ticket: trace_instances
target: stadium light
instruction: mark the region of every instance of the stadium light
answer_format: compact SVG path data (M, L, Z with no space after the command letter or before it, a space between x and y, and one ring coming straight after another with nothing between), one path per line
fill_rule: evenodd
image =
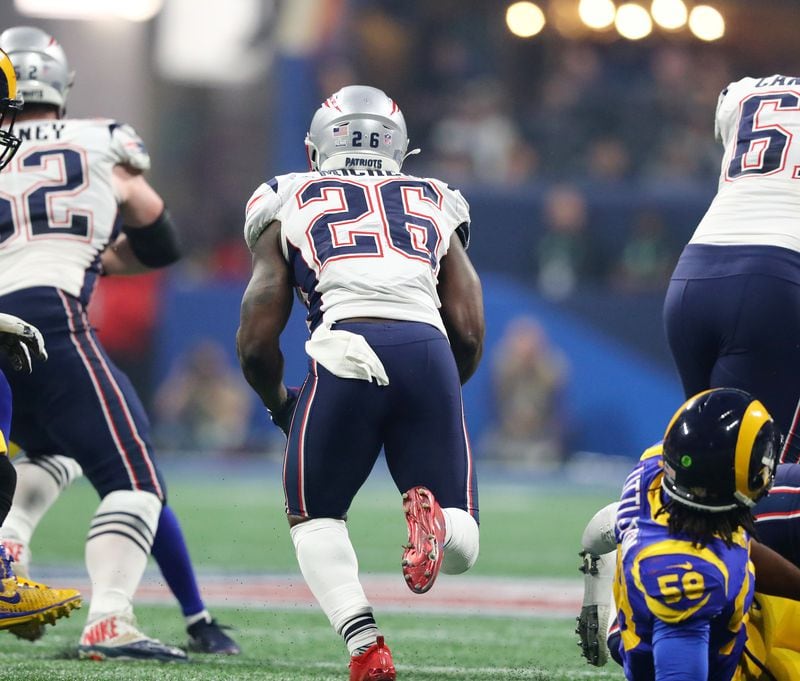
M615 27L622 37L631 40L638 40L643 38L650 34L652 30L652 19L646 9L640 5L635 3L627 3L620 6L617 10L615 20Z
M675 30L684 26L687 22L688 12L687 8L683 0L653 0L650 11L654 21L661 27L667 30Z
M544 13L534 2L520 1L509 5L506 11L506 23L511 33L519 37L528 38L535 36L543 29L546 22Z
M578 11L580 18L587 27L596 30L601 30L607 28L613 24L616 12L616 8L612 0L580 0Z
M161 10L164 0L15 0L15 8L20 14L45 18L70 19L89 19L118 18L138 22L146 21L153 18Z
M713 7L706 5L698 5L693 8L689 16L689 27L692 33L698 38L705 41L712 41L717 40L723 37L725 33L725 22L723 17L719 11Z

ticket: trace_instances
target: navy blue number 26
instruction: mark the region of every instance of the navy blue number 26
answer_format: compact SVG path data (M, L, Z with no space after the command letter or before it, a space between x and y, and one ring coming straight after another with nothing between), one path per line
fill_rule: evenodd
M800 110L800 100L796 94L789 92L750 96L742 104L736 147L728 168L727 177L732 179L748 175L763 175L779 171L784 167L786 150L792 136L778 125L759 125L757 115L765 102L774 103L775 110Z
M68 213L66 222L58 222L48 209L51 199L57 198L59 194L75 195L86 186L86 176L82 154L72 149L50 149L34 152L21 159L22 169L42 169L48 162L57 161L61 169L60 177L39 185L21 198L25 203L30 222L30 238L67 235L71 237L86 238L89 232L89 219L87 215ZM15 219L16 212L10 198L0 197L0 244L17 233L20 228Z
M328 260L349 257L383 257L385 240L387 247L407 257L427 261L434 270L438 264L436 254L441 236L435 221L421 213L413 212L408 201L412 193L420 201L440 208L443 196L434 185L427 181L406 179L389 180L377 185L374 200L368 186L355 182L331 178L313 181L299 192L297 199L301 208L320 200L324 208L312 221L307 231L319 266L323 267ZM383 234L372 229L347 228L347 224L357 224L363 217L377 212L384 227Z

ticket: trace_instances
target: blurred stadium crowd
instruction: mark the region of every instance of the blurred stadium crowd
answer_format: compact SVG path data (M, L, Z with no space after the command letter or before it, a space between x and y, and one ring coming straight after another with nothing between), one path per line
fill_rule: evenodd
M646 350L660 344L660 303L672 265L715 189L722 149L714 138L713 121L718 94L728 82L753 73L798 73L798 60L786 47L797 8L785 2L756 3L720 0L727 19L725 39L705 43L680 32L656 32L642 41L621 40L617 34L567 35L551 29L527 41L511 35L504 21L506 2L473 0L384 0L335 0L327 3L323 29L310 61L315 103L348 82L372 83L390 93L406 112L412 146L423 150L405 164L410 173L438 176L461 188L480 220L474 233L473 258L480 271L499 270L568 308L614 326L625 317L629 326L620 331L633 339L648 327L639 344ZM179 277L198 282L245 282L250 270L249 255L240 236L244 202L261 179L303 167L283 168L278 150L281 144L302 147L302 139L279 140L278 114L287 88L272 74L266 90L246 83L222 96L208 87L183 88L182 96L166 97L153 146L156 181L164 188L179 226L186 235L187 256L178 269ZM134 304L124 281L104 281L97 306L119 311L135 307L136 338L153 337L162 278L157 275L138 283ZM134 375L151 376L152 343L130 342L134 336L123 331L105 344ZM177 446L176 410L158 409L164 444ZM152 406L158 398L159 380L140 387ZM562 385L567 369L558 362L554 385ZM499 250L524 254L509 263L497 254ZM755 22L768 21L769 33L749 30ZM622 299L644 314L619 311ZM212 145L192 145L192 139L209 139ZM247 418L230 429L246 429ZM200 442L217 442L205 433ZM493 214L499 196L503 206Z

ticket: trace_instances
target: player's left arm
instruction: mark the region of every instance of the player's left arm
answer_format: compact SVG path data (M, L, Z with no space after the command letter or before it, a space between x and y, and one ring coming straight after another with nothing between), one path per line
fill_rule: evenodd
M458 232L453 232L448 250L441 262L437 288L441 303L440 313L448 335L458 368L462 385L474 374L482 355L485 331L485 324L481 283L461 241Z
M120 212L123 224L122 232L100 257L104 274L135 274L170 265L180 258L181 253L176 229L165 206L163 199L147 181L139 170L121 164L115 166L112 177L116 194L120 203Z
M242 300L239 327L236 338L237 352L244 376L270 412L276 424L283 427L276 418L296 396L289 394L283 380L284 359L279 344L279 338L288 321L292 304L292 287L289 267L282 253L280 241L280 222L272 221L252 246L253 258L253 272Z
M694 681L708 678L708 658L710 635L710 622L706 620L694 620L676 625L654 619L652 644L656 681Z

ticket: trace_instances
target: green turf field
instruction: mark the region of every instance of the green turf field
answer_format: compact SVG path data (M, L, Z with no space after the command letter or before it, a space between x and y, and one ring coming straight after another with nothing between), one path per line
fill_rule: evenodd
M5 633L0 679L150 679L157 667L158 678L182 680L230 679L298 681L347 678L347 653L318 609L275 609L250 603L242 607L212 608L218 619L234 626L244 653L241 657L221 660L194 655L188 665L163 665L156 663L94 663L75 660L73 651L85 616L85 609L49 628L45 639L32 645ZM615 664L599 670L587 665L578 653L573 617L487 616L476 614L435 614L421 611L375 613L394 655L399 679L431 680L536 679L542 681L570 681L580 679L623 679ZM181 519L200 576L223 573L241 577L241 573L298 573L282 510L282 492L274 468L236 470L184 466L168 471L171 503ZM544 577L577 578L577 552L582 528L589 517L615 493L613 486L577 491L563 484L516 481L512 485L484 479L481 490L481 556L470 576L520 578ZM349 525L363 574L399 574L400 545L406 538L399 497L378 470L378 476L367 484L352 508ZM93 491L82 481L61 498L42 524L33 544L34 567L63 567L74 574L82 565L83 538L95 501ZM181 644L185 639L182 619L174 603L136 606L142 629L166 641ZM446 580L469 579L445 575Z

